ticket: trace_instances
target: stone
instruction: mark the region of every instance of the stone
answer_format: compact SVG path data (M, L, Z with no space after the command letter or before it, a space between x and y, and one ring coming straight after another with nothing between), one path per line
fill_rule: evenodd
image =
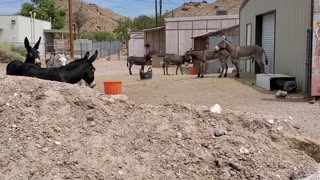
M226 129L224 128L215 128L214 131L214 135L215 137L219 137L225 135L226 131Z
M210 108L210 110L212 113L221 114L221 106L218 104L216 104Z

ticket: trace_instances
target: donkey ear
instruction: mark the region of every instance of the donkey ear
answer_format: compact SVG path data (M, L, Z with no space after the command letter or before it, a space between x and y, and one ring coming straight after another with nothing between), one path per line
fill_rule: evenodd
M85 54L86 55L82 58L87 59L89 58L89 54L90 54L88 50Z
M38 41L37 42L34 46L33 48L36 49L38 49L40 44L41 38L41 36L40 36Z
M97 57L98 53L98 51L96 50L94 55L92 55L88 61L91 63L95 61Z
M31 50L31 46L30 45L27 37L25 37L24 42L25 48L29 51L30 48Z

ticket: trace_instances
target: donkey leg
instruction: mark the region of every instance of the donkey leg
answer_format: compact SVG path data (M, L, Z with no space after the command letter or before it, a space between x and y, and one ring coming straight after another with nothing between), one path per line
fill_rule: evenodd
M182 68L180 64L180 67L181 75L183 75Z
M223 63L222 65L221 63L221 67L220 76L219 74L218 78L221 78L225 68Z
M132 75L132 73L131 69L133 65L133 64L130 63L129 66L129 74Z
M203 63L201 66L201 73L200 77L203 78L204 77L203 73L204 74L205 65Z
M176 70L176 75L178 75L178 72L177 74L179 67L179 65L177 65Z
M260 57L255 57L255 58L261 69L261 73L265 73L265 71L264 64L262 60L262 56Z
M165 66L167 65L164 64L162 65L163 69L163 75L165 75Z
M227 77L228 67L227 63L225 63L225 73L224 77Z
M237 78L241 77L240 76L239 71L239 60L232 60L232 63L236 66L236 70L237 72L235 76Z
M166 74L169 75L168 72L169 63L168 65L167 63L166 68Z

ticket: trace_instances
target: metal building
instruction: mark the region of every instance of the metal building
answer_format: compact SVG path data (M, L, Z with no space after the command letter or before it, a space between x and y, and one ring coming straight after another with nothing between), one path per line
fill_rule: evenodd
M309 80L310 69L308 65L308 54L311 50L311 48L307 46L308 34L309 36L312 25L312 15L313 9L312 0L245 0L240 8L240 45L252 45L254 44L262 46L265 50L268 57L269 62L265 69L267 73L275 74L283 74L296 77L296 81L299 89L307 92L310 87ZM253 73L259 73L261 68L256 64L247 63L244 61L240 63L242 68Z
M196 37L197 36L202 35L208 32L217 30L239 24L239 15L219 15L217 16L209 16L189 17L169 18L165 18L165 23L166 49L166 53L172 53L182 55L193 46L193 41L192 37Z
M0 41L6 41L13 44L20 45L24 45L24 41L25 37L27 37L31 45L35 44L41 35L41 43L39 47L40 55L43 59L45 52L45 46L46 38L44 30L47 29L51 29L51 23L48 21L40 20L29 17L22 16L18 15L2 15L4 16L0 16Z
M144 32L131 32L129 36L128 45L128 57L131 56L143 57L145 53Z
M161 27L154 28L150 29L147 29L143 30L145 39L145 44L149 44L151 49L151 50L155 50L157 54L157 56L162 57L165 55L165 41L166 43L165 34L165 27L163 26Z

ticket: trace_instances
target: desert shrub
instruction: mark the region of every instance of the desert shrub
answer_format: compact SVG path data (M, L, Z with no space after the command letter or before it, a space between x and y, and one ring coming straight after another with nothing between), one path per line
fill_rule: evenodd
M0 62L2 63L6 63L10 62L14 60L23 60L26 53L26 51L24 47L22 46L18 46L5 42L0 42Z

